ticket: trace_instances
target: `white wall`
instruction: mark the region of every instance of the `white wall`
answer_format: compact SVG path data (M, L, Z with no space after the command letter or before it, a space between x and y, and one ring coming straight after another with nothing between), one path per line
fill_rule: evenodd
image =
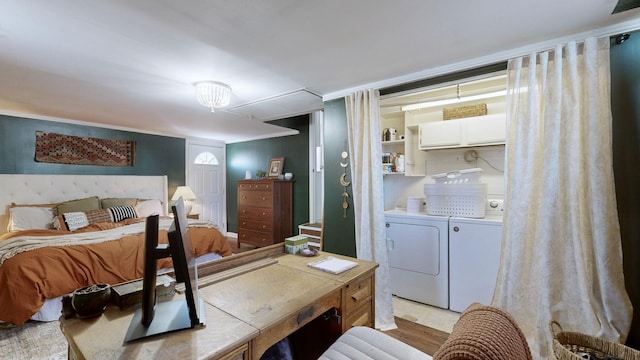
M423 185L427 183L434 183L432 175L458 170L473 168L479 168L483 170L480 181L488 184L488 198L495 199L504 199L504 163L505 149L504 145L449 149L429 150L426 154L426 177L408 177L401 175L384 175L384 194L385 210L393 209L398 202L403 202L408 197L424 197ZM468 164L464 159L464 153L469 150L475 150L480 157L486 160L478 159L474 162ZM495 169L490 166L487 161L492 165Z

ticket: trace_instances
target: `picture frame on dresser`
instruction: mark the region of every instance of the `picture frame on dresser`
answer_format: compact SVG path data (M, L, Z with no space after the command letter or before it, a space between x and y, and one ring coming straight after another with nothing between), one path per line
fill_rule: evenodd
M283 172L285 158L283 157L275 157L277 158L272 158L269 160L267 176L269 178L279 178L279 177Z

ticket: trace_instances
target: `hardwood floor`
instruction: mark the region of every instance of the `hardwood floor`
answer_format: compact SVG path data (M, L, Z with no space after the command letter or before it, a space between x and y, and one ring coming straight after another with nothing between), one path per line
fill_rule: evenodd
M414 322L397 317L395 319L398 328L390 331L385 331L385 334L389 335L420 350L432 356L435 352L444 342L448 338L449 334L445 332L436 329L430 328Z

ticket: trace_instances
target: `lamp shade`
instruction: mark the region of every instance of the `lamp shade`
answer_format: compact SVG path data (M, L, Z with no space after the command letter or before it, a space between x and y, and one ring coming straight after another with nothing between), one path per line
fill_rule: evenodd
M189 186L178 186L171 200L176 201L174 200L178 200L181 196L184 200L195 200L196 196Z

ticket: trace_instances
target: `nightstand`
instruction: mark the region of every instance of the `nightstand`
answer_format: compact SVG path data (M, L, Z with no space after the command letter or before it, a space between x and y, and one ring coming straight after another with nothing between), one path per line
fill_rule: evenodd
M187 218L192 219L199 219L199 214L189 214L188 213Z

